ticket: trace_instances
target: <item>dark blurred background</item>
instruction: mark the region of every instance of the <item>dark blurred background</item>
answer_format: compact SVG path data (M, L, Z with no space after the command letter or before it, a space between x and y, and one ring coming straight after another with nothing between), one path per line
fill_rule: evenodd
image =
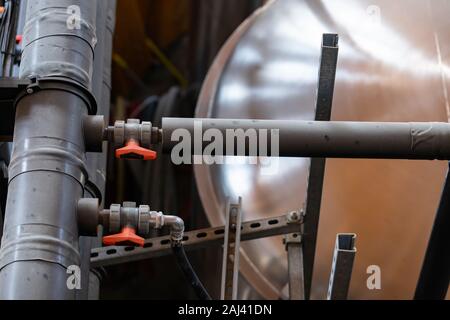
M262 0L118 0L113 55L111 124L117 119L138 118L158 126L162 117L193 117L198 94L203 80L218 51L230 35L252 12L263 4ZM143 162L115 161L109 151L105 207L124 201L134 201L140 204L149 204L152 209L178 215L185 220L187 230L209 226L199 200L191 166L174 166L163 154L154 162ZM103 270L100 299L175 299L196 298L179 271L172 255L150 260L110 267ZM218 298L220 294L221 250L212 249L188 253L194 267L212 296Z

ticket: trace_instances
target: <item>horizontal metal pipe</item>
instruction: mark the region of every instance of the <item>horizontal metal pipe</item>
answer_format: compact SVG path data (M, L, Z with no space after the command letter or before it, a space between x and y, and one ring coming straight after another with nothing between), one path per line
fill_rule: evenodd
M213 119L172 118L162 118L162 134L163 152L168 153L174 150L178 152L182 145L190 147L188 151L193 155L202 155L207 146L220 135L219 140L223 139L220 150L216 149L216 155L236 155L241 156L256 155L252 151L255 144L260 149L262 144L267 146L267 155L276 156L274 144L278 140L278 155L282 157L311 157L346 158L403 159L429 159L450 160L450 124L435 122L413 123L380 122L310 121L284 120ZM245 148L239 149L239 136L245 135ZM230 149L225 146L234 139L234 148ZM257 155L265 155L258 151Z

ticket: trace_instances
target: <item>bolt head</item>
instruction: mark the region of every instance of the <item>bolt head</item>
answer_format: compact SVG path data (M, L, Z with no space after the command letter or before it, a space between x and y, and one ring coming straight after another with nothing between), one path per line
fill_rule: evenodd
M289 216L288 216L291 221L297 221L299 218L299 213L297 211L293 211L289 213Z

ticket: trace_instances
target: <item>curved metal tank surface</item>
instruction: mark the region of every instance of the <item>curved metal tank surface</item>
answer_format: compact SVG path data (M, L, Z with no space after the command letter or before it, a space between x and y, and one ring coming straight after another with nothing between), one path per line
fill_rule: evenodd
M323 1L279 0L270 2L243 23L221 50L205 81L197 108L197 117L313 120L320 51L321 37L324 32L338 33L340 48L332 120L369 121L448 121L448 95L450 47L450 0L369 0ZM313 281L312 298L325 299L332 259L335 236L340 232L357 232L357 254L348 298L377 299L410 299L413 295L444 179L447 163L434 161L363 160L328 159L326 169ZM201 198L210 223L215 226L224 224L224 198L242 196L244 220L275 216L302 207L304 202L309 159L281 159L275 175L262 174L260 166L232 164L194 167ZM261 296L267 298L286 297L287 259L281 237L242 243L240 272ZM366 268L371 265L381 266L382 290L368 290Z

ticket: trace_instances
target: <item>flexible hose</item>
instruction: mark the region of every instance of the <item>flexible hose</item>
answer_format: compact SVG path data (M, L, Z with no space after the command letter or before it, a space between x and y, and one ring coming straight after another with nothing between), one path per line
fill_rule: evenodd
M212 300L209 294L206 290L198 277L189 261L182 244L177 244L172 246L172 249L177 261L178 265L182 271L186 279L190 284L194 290L197 297L201 300Z

